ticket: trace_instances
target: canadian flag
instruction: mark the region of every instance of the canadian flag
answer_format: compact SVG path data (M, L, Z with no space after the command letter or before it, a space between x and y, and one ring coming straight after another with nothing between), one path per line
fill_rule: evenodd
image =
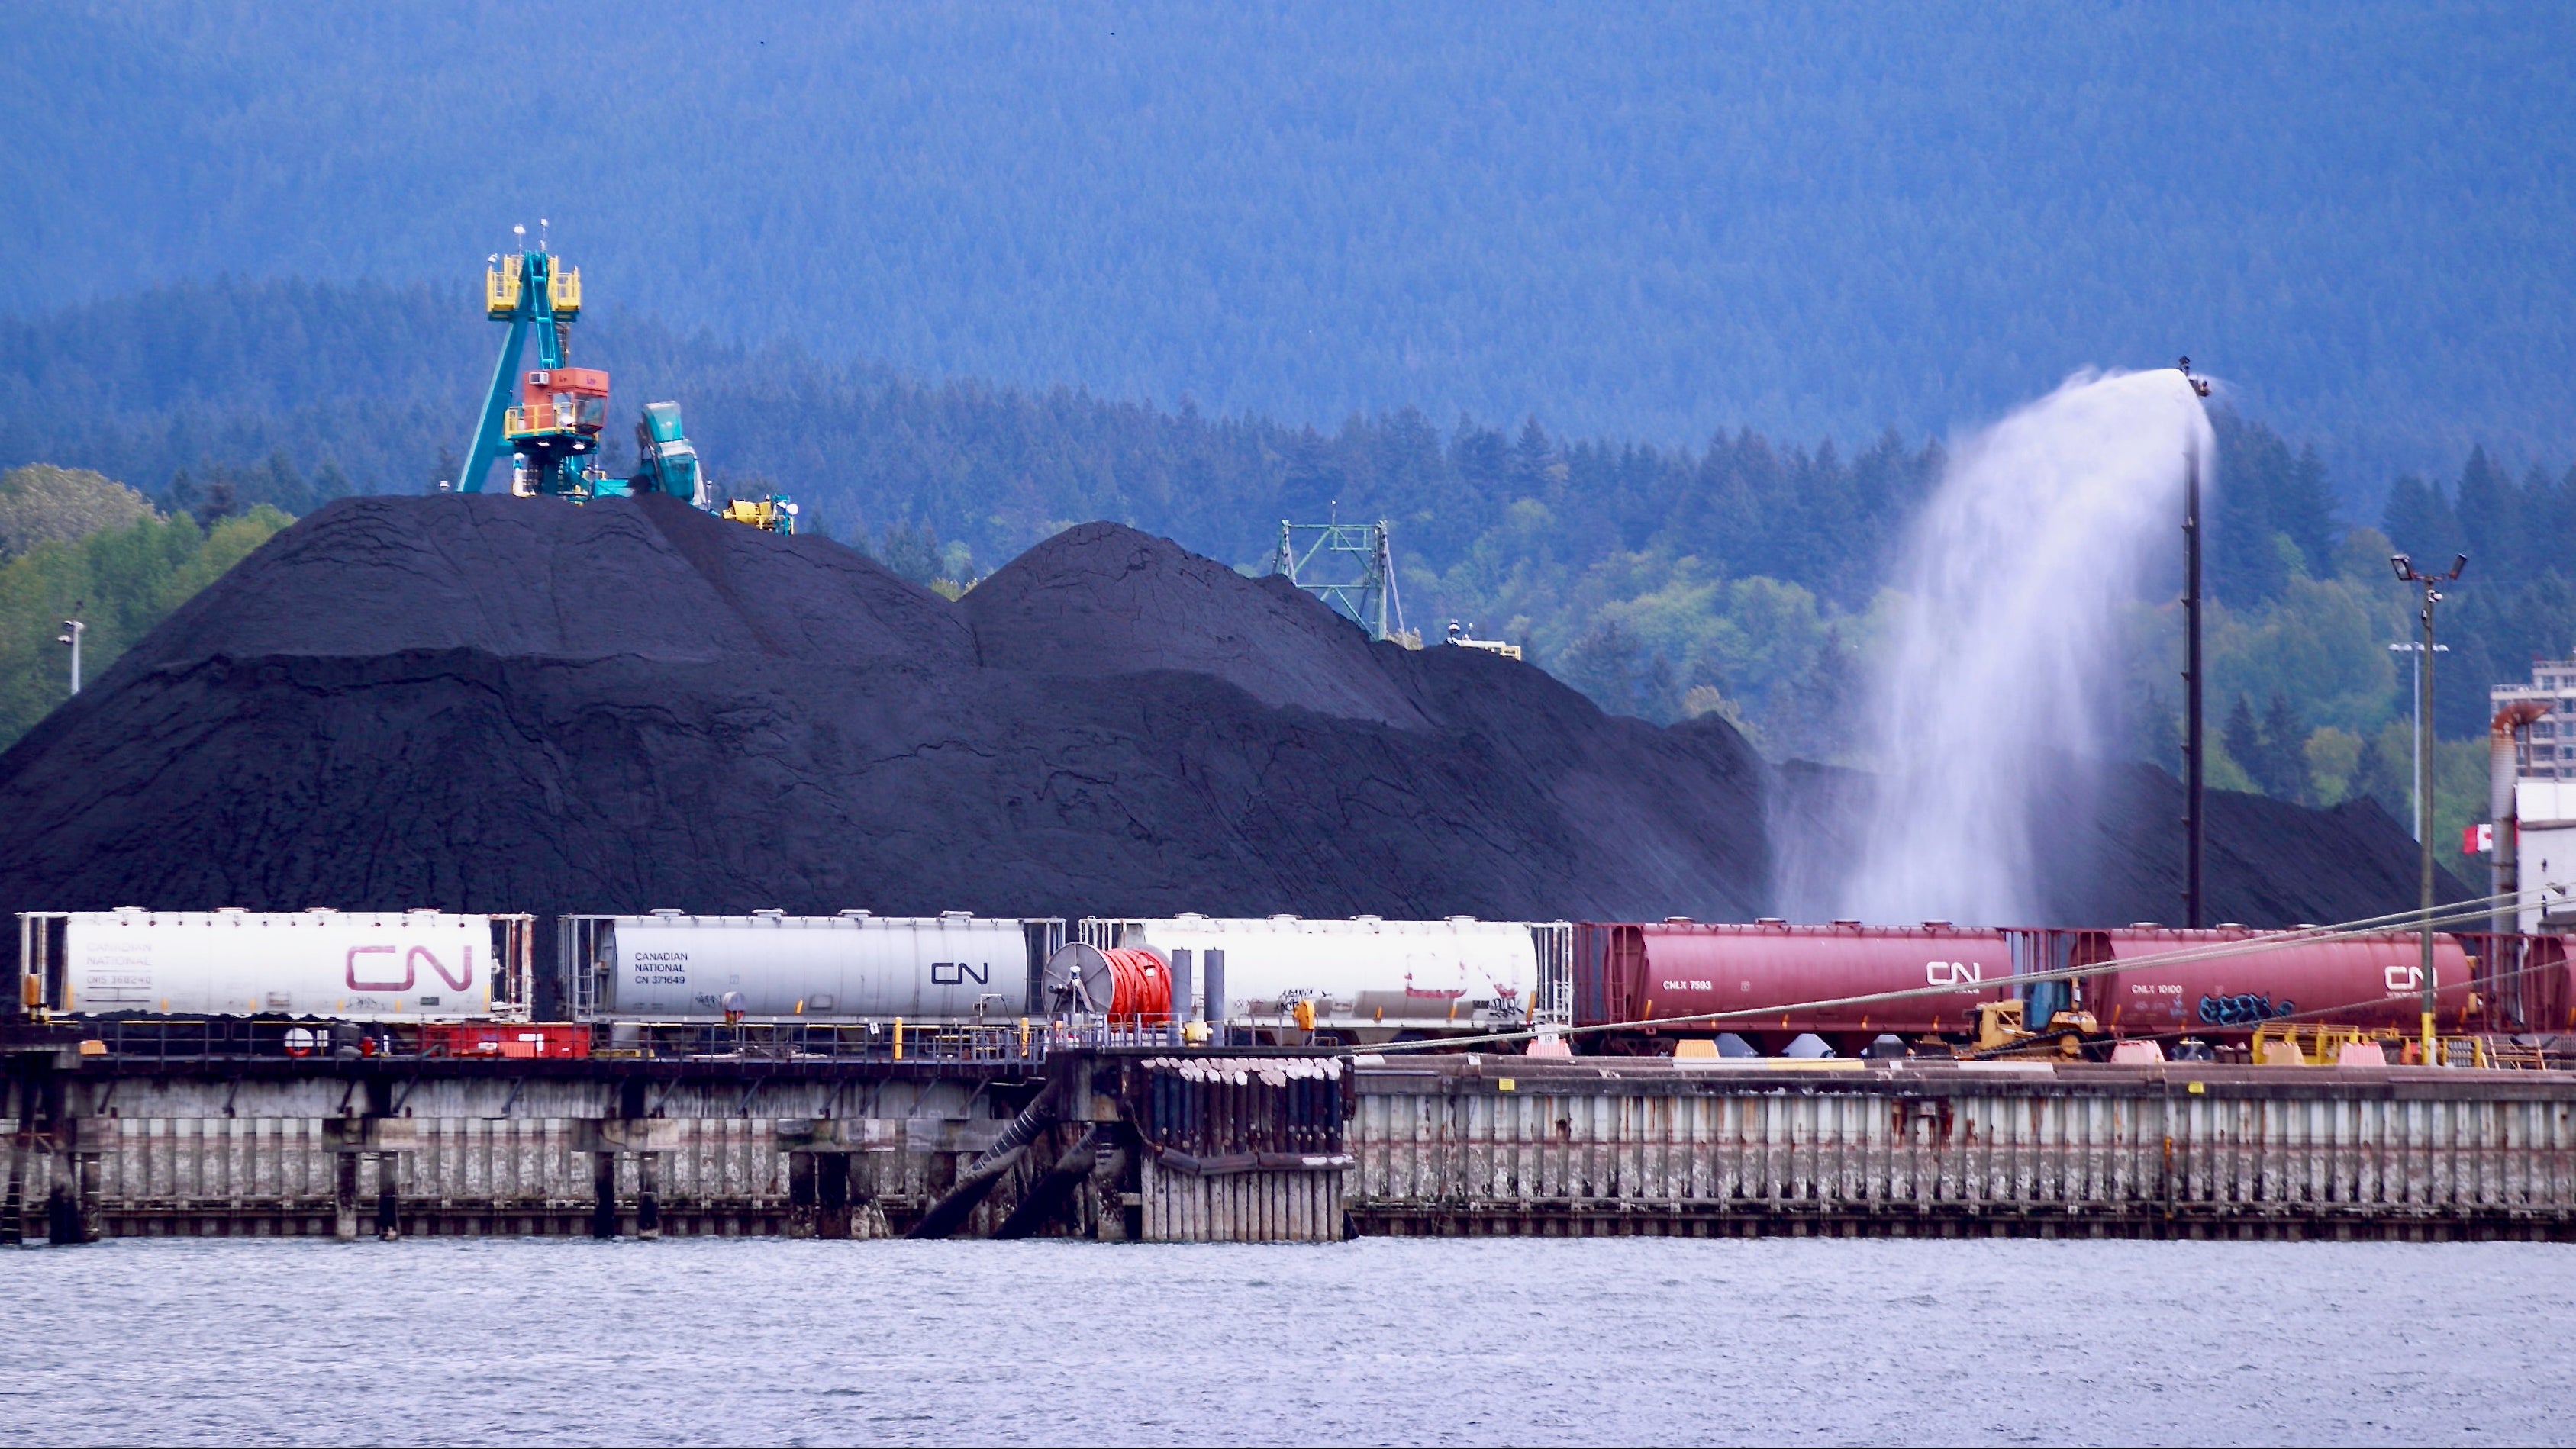
M2491 823L2481 823L2466 827L2463 832L2461 850L2464 855L2488 854L2493 852L2495 844L2495 826Z

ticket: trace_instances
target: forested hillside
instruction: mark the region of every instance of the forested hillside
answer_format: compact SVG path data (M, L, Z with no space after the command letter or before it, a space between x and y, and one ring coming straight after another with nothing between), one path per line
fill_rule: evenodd
M965 381L931 382L882 366L826 362L787 345L750 350L609 312L575 331L575 358L612 369L614 466L631 462L625 422L646 398L679 397L716 478L747 492L781 486L804 503L806 523L863 545L915 578L963 583L1066 524L1097 518L1138 524L1249 568L1265 562L1280 519L1387 518L1394 523L1408 620L1433 634L1451 617L1530 645L1531 657L1613 709L1659 720L1718 709L1738 720L1773 757L1863 759L1861 682L1886 617L1887 558L1944 461L1938 440L1886 432L1848 440L1790 440L1737 428L1681 449L1571 436L1538 420L1431 419L1414 410L1355 416L1333 429ZM225 282L161 289L0 329L0 465L41 461L91 467L136 484L168 514L212 522L262 503L297 514L342 491L424 491L449 474L499 333L460 288ZM2408 636L2407 595L2388 575L2389 536L2426 559L2468 549L2472 567L2446 607L2438 721L2454 740L2481 729L2487 683L2525 675L2529 655L2576 645L2576 580L2555 544L2576 527L2576 475L2563 468L2505 475L2480 451L2444 478L2381 480L2388 515L2358 528L2315 446L2221 408L2209 562L2216 780L2319 803L2366 791L2402 814L2407 773L2403 678L2385 644ZM2128 699L2134 753L2170 765L2179 740L2176 611L2142 602L2134 619ZM2465 818L2480 790L2475 745L2451 760L2448 817Z
M2086 365L2156 366L2187 350L2235 388L2242 408L2308 440L2368 510L2396 471L2454 473L2474 442L2520 469L2576 449L2576 296L2565 238L2576 231L2576 11L2564 6L2183 3L2059 8L1953 3L1851 10L1785 2L1569 8L1488 0L1365 6L1124 4L602 6L517 0L422 6L207 0L35 0L0 8L0 311L18 315L227 273L302 286L359 279L469 286L483 257L543 215L602 303L747 345L784 338L833 363L879 358L922 376L977 376L1324 426L1417 405L1433 423L1539 415L1567 433L1696 446L1721 427L1798 440L1933 436L1999 413Z

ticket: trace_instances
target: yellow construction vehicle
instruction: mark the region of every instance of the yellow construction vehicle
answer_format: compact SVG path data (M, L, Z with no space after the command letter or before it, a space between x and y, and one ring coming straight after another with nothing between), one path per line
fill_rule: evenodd
M1980 1004L1976 1043L1964 1054L1972 1058L2034 1056L2081 1057L2087 1041L2102 1035L2096 1018L2088 1011L2060 1011L2051 1015L2043 1028L2033 1031L2025 1025L2026 1004L2018 998Z
M748 524L766 531L793 534L797 504L777 495L768 498L730 501L718 513L727 520Z

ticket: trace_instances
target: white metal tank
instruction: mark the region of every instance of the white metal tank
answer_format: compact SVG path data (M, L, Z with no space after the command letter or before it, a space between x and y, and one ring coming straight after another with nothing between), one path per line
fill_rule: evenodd
M1287 1025L1301 1000L1313 1002L1317 1029L1339 1033L1355 1043L1385 1042L1401 1034L1460 1034L1560 1019L1550 1008L1551 987L1569 960L1569 923L1489 922L1462 917L1438 920L1262 918L1232 919L1185 915L1158 919L1088 918L1081 923L1082 940L1098 947L1146 948L1167 959L1183 948L1193 953L1189 978L1192 1003L1204 1003L1205 1018L1261 1028ZM1211 951L1224 952L1223 1002L1207 1000ZM1189 1005L1175 1004L1179 1015L1193 1015Z
M829 917L802 917L766 912L745 916L703 916L665 910L647 915L568 917L566 946L572 1005L576 1017L674 1021L721 1018L730 1010L750 1019L961 1021L1017 1018L1027 1012L1036 967L1061 936L1061 922L951 914L934 917L879 917L855 911Z
M282 1015L364 1021L443 1021L523 1014L522 973L511 956L527 918L417 911L372 913L317 910L291 913L236 910L177 912L122 909L90 912L27 912L21 916L21 961L26 965L29 1005L69 1014L195 1016Z

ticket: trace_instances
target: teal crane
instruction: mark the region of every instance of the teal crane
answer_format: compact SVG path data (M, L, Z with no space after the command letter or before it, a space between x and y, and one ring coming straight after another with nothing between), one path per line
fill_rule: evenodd
M771 531L793 532L794 504L781 495L717 507L694 447L685 435L677 402L647 403L637 427L638 470L631 478L611 478L600 463L609 392L607 371L568 365L570 330L582 306L581 275L546 248L541 220L540 240L533 249L525 245L525 227L514 227L519 249L487 258L486 316L509 325L455 488L463 493L483 492L492 464L509 459L513 494L558 496L577 501L657 492ZM525 346L532 330L538 342L537 366L521 371Z
M525 245L525 227L514 227L519 249L487 259L486 290L487 316L509 327L455 486L464 493L482 492L492 465L506 458L513 461L512 492L593 496L599 433L605 422L608 378L603 370L566 367L571 325L581 310L579 269L562 265L541 240L533 249ZM538 366L522 376L519 364L531 329L538 337Z

